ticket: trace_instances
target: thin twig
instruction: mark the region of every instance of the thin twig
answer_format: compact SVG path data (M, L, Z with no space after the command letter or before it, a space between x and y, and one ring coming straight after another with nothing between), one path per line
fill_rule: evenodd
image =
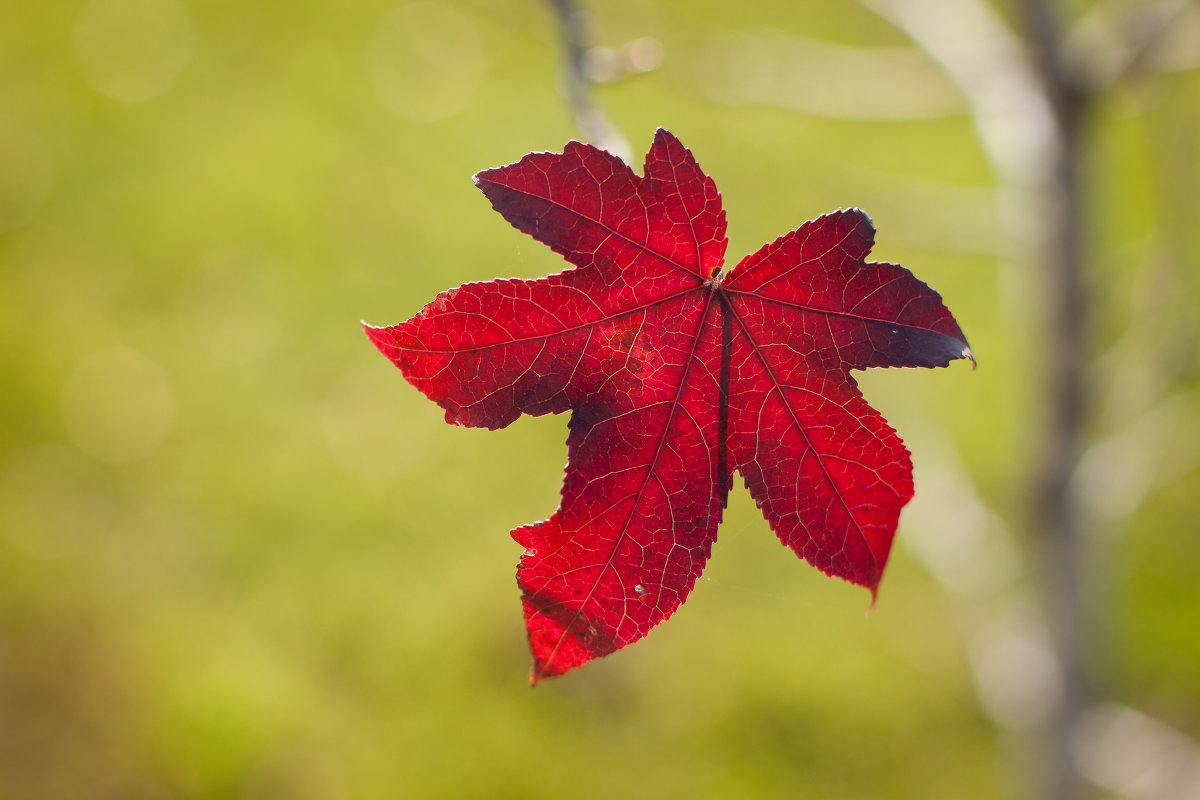
M565 61L563 71L563 87L569 107L584 138L593 144L629 162L630 148L628 141L614 126L592 98L590 77L587 71L587 53L591 43L591 39L586 16L574 0L548 0L558 19L565 52Z
M1185 13L1196 13L1200 7L1198 0L1164 0L1157 4L1137 9L1135 14L1123 16L1120 25L1105 24L1105 18L1119 14L1111 2L1098 5L1065 35L1062 44L1064 60L1069 63L1081 89L1095 94L1150 68L1150 58L1159 52L1171 33L1176 31Z

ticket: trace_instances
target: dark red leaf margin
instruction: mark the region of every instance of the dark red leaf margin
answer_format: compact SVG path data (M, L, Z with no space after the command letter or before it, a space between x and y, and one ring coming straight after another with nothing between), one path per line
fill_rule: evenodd
M508 222L560 254L576 268L538 280L497 280L449 289L403 324L365 331L412 383L443 408L450 423L497 429L525 414L572 412L562 502L552 518L511 531L524 550L518 573L534 665L531 682L558 675L639 639L682 604L708 559L735 469L781 541L819 569L875 591L886 563L901 509L913 495L911 458L894 430L864 400L848 370L887 366L934 367L974 355L941 297L901 266L864 261L875 238L870 218L853 208L807 222L724 271L725 216L716 187L674 135L659 128L640 177L613 155L573 141L560 153L531 153L515 164L481 172L474 181Z

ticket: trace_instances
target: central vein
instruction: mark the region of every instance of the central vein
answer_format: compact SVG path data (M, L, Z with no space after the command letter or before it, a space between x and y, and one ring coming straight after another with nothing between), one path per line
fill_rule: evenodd
M717 477L722 508L727 507L727 499L729 484L727 473L728 469L727 442L729 415L733 327L733 313L728 295L718 289L717 294L720 300L719 309L721 328L721 340L719 374L718 437L718 454Z

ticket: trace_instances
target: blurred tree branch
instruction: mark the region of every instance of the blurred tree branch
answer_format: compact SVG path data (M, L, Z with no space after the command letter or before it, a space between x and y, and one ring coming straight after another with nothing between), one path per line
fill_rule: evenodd
M575 0L548 0L557 18L564 49L564 63L562 72L563 90L572 113L585 139L591 143L629 162L631 153L628 141L612 123L592 98L591 88L592 80L587 67L587 55L592 41L587 17Z
M1047 286L1045 387L1047 420L1041 461L1034 473L1034 531L1043 556L1042 572L1050 632L1061 675L1061 691L1048 721L1043 750L1043 797L1067 800L1084 796L1084 787L1073 755L1072 740L1092 699L1091 678L1088 672L1091 621L1083 591L1084 533L1073 477L1083 452L1083 426L1093 405L1088 380L1090 298L1082 276L1080 166L1082 155L1082 134L1089 96L1082 88L1083 80L1064 56L1060 25L1048 0L1021 0L1021 7L1041 88L1054 113L1043 199L1042 264Z
M1089 668L1094 629L1085 585L1084 562L1096 516L1080 493L1096 482L1088 476L1085 425L1096 405L1090 379L1094 360L1089 338L1091 302L1083 260L1083 231L1087 210L1081 188L1093 98L1126 80L1161 71L1200 68L1200 49L1189 46L1188 33L1200 31L1200 1L1170 0L1135 6L1115 0L1101 1L1070 27L1058 18L1053 0L1015 0L1022 36L985 0L858 0L906 33L942 70L965 99L978 137L998 177L998 197L1013 259L1037 264L1045 285L1042 398L1044 413L1039 461L1031 468L1031 526L1040 555L1045 628L993 636L966 629L981 622L978 614L963 623L978 684L986 684L987 653L1029 634L1019 645L1042 649L1046 670L1024 678L1039 685L1023 690L1032 701L1018 726L1041 720L1039 796L1056 800L1073 800L1087 796L1088 782L1124 792L1094 771L1111 742L1097 731L1116 731L1103 720L1136 716L1135 711L1104 704L1094 690ZM587 21L576 0L549 0L558 18L564 48L563 87L574 118L586 138L624 158L629 146L592 99L591 38ZM1161 780L1159 786L1128 794L1148 798L1173 798L1180 784ZM854 55L880 62L878 49L839 53L845 62ZM854 91L855 112L869 116L861 91ZM845 80L845 70L830 70L821 80ZM816 102L807 95L790 96L792 106ZM813 43L784 42L802 55ZM1005 612L1020 626L1020 610L1008 608ZM1180 747L1195 755L1200 749L1182 739ZM1173 46L1184 55L1159 58ZM902 116L888 105L886 118Z
M1090 105L1095 94L1142 69L1185 11L1195 11L1196 3L1172 0L1141 8L1123 21L1119 46L1110 46L1113 36L1098 36L1100 9L1066 35L1050 0L1019 0L1018 9L1026 34L1024 44L983 0L944 4L931 0L859 0L904 31L941 66L966 96L978 134L1001 179L1002 201L1018 215L1018 249L1040 263L1046 286L1044 389L1045 420L1040 460L1032 472L1033 528L1042 559L1041 571L1048 633L1057 673L1041 746L1041 796L1061 800L1084 797L1086 788L1079 764L1079 738L1095 702L1089 670L1092 631L1083 573L1087 537L1077 475L1084 452L1084 425L1092 409L1089 338L1090 298L1082 263L1083 206L1080 182Z
M1076 77L1078 87L1090 93L1100 92L1124 80L1163 68L1154 63L1154 56L1169 45L1171 36L1181 30L1187 21L1186 15L1191 14L1195 23L1200 24L1200 4L1195 0L1169 0L1137 9L1136 15L1132 15L1119 3L1111 1L1097 5L1061 38L1062 59ZM1200 65L1200 49L1186 46L1191 59L1168 65L1168 68L1194 68Z

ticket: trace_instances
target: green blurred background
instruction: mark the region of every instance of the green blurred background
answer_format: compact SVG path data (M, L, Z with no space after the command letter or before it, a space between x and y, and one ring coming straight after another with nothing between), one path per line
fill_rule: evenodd
M590 5L596 75L632 70L596 87L596 97L639 159L660 124L680 136L719 185L730 220L730 262L819 213L854 204L868 210L879 229L875 258L903 263L940 291L970 337L980 369L873 371L861 384L913 449L917 489L874 610L866 592L823 577L779 545L738 484L706 575L678 614L637 646L531 690L510 528L553 512L565 457L566 418L523 419L502 432L455 429L367 343L358 322L398 323L444 288L470 280L558 271L559 258L507 226L470 183L472 173L581 136L561 95L559 30L547 4L526 0L246 3L215 0L54 0L0 9L0 798L778 797L996 798L1026 795L1035 781L1038 714L1055 687L1039 610L1036 552L1026 531L1030 471L1043 435L1043 279L1014 236L1013 207L956 85L893 24L856 3L614 0ZM1089 376L1095 400L1079 481L1090 532L1086 569L1098 705L1078 748L1083 769L1106 796L1150 797L1127 782L1171 756L1199 775L1200 358L1200 73L1182 61L1116 84L1096 101L1085 140L1087 282L1095 302ZM1061 10L1084 28L1146 5L1078 2ZM1155 744L1123 774L1105 753L1126 754L1122 724ZM1183 51L1199 46L1194 15L1177 19Z

